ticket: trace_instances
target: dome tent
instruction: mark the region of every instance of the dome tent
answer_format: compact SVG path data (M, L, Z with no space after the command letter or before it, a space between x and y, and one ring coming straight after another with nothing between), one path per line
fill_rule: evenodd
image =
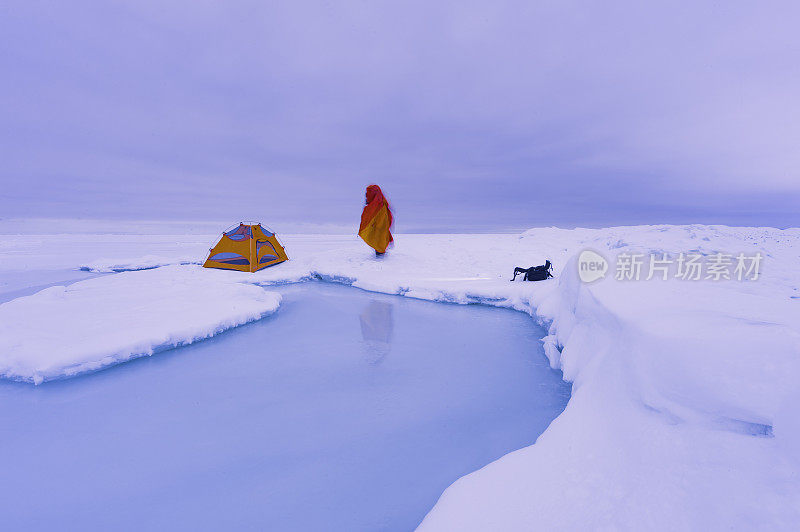
M263 227L258 223L253 224L243 222L224 232L215 246L211 249L203 267L212 268L228 269L246 272L255 272L265 268L288 260L288 256L274 233Z

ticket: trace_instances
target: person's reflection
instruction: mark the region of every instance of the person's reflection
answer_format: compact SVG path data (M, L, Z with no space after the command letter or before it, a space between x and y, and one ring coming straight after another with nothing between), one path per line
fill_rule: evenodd
M393 303L374 299L369 302L360 315L361 332L365 347L370 363L375 364L380 363L389 352L391 347L391 340L393 329Z

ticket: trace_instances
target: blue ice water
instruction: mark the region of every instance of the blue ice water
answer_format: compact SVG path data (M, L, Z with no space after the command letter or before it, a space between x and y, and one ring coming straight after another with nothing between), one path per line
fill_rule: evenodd
M412 530L452 482L511 451L530 444L564 408L571 389L548 367L539 340L544 333L526 315L508 310L425 302L320 283L281 287L285 300L275 316L222 334L204 342L141 359L94 374L38 386L0 382L2 481L0 485L0 518L5 529L143 529Z

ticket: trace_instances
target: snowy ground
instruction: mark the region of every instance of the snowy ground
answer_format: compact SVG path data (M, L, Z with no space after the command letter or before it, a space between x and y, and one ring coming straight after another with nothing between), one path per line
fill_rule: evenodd
M544 349L551 361L573 384L573 395L566 409L532 446L515 452L463 478L448 488L421 527L426 530L642 528L675 529L793 529L800 516L800 391L800 230L695 226L646 226L588 230L535 229L520 235L397 235L395 250L379 261L354 237L338 235L285 235L276 227L292 260L255 274L203 270L191 265L139 271L127 288L141 287L168 274L176 284L184 279L231 288L249 283L267 285L314 277L348 283L369 290L458 303L485 303L524 310L549 327ZM201 261L215 235L36 235L0 235L0 295L19 295L82 268L99 272ZM574 257L585 248L595 249L613 264L621 254L697 253L709 262L716 253L763 255L758 280L678 280L667 280L617 281L612 270L606 279L586 286L578 278ZM540 283L508 283L513 267L540 264L548 257L554 264L558 279ZM12 300L28 314L54 308L45 297ZM8 352L3 352L0 366L8 367ZM103 278L82 281L85 287Z

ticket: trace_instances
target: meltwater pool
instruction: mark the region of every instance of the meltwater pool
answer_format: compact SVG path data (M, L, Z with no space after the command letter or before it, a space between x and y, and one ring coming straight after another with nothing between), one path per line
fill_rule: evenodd
M413 530L452 482L511 451L532 444L565 406L571 390L547 364L539 340L545 334L523 313L480 306L459 306L370 293L353 288L316 282L279 287L285 298L277 314L196 344L126 363L97 373L38 386L0 381L0 476L0 518L5 529L138 530L258 529L263 530Z

